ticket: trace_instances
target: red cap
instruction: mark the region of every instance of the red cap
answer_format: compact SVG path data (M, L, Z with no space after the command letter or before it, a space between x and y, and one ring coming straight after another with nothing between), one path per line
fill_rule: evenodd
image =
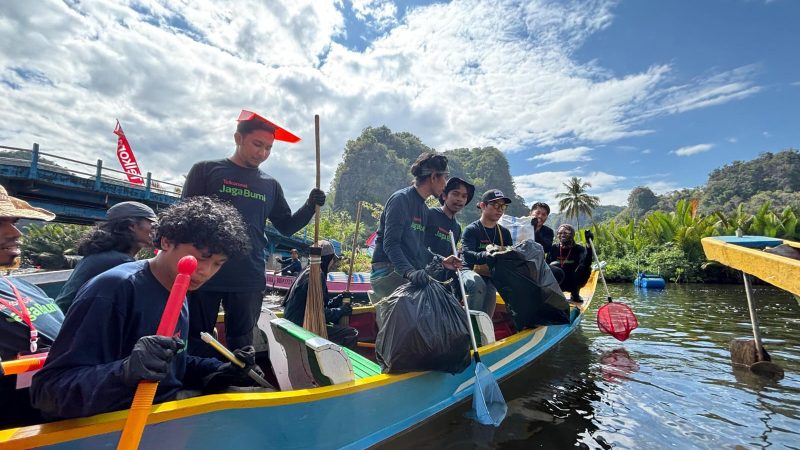
M283 141L291 143L295 143L301 140L300 138L285 129L253 112L245 110L242 110L237 120L239 122L257 119L275 128L275 132L274 134L275 140Z

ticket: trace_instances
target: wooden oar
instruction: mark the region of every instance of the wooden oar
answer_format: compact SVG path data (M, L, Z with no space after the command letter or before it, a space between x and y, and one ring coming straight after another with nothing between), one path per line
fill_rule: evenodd
M465 291L464 284L460 270L455 270L460 284L461 293L473 350L473 356L476 364L473 397L473 415L475 420L482 424L487 425L499 426L507 414L507 406L494 376L490 370L481 362ZM453 233L450 230L449 234L454 256L458 254Z
M315 213L314 244L310 249L309 263L310 263L308 287L305 312L303 324L303 328L317 335L327 339L327 329L324 314L324 308L322 295L321 262L321 248L319 244L320 206L316 204ZM316 188L320 189L320 128L319 115L315 115L316 160Z
M349 266L348 277L345 292L342 301L343 304L351 304L351 294L350 290L352 281L354 276L353 271L356 253L360 220L362 207L360 200L357 205L355 223L355 229L352 244L350 261ZM345 326L349 326L349 316L344 316L339 319L339 324Z
M118 450L133 450L137 449L152 406L158 385L158 381L141 381L138 386L117 447ZM191 274L197 269L197 261L193 256L187 255L180 259L177 266L178 274L174 282L158 327L156 334L162 336L173 336L182 306L191 281Z

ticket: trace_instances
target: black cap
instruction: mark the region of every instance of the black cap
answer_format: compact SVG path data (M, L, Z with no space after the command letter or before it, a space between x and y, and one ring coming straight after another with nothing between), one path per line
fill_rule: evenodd
M503 192L498 189L490 189L483 194L481 198L481 202L487 204L490 202L498 200L504 200L505 204L510 204L512 200L505 196ZM476 206L479 208L479 204Z
M129 201L116 204L107 210L106 217L107 220L114 220L128 218L146 218L155 221L157 217L153 210L148 206L139 202Z
M456 177L452 177L448 179L442 195L439 200L440 204L444 205L444 197L446 197L449 192L453 190L460 184L465 185L467 192L467 200L465 206L470 203L474 196L475 186L460 178Z

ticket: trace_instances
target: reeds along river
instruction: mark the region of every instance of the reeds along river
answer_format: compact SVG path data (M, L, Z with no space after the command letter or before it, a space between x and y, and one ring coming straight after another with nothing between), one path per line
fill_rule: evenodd
M462 417L471 407L466 404L390 442L383 448L501 448L505 449L636 448L800 448L800 306L792 295L771 287L755 286L765 344L773 359L785 369L785 378L777 382L759 378L747 370L731 368L728 345L732 338L752 338L743 286L669 284L666 291L637 291L630 285L610 285L612 297L633 307L641 325L625 343L619 342L597 331L595 313L604 300L598 294L580 330L527 369L501 385L510 411L500 428L482 427Z

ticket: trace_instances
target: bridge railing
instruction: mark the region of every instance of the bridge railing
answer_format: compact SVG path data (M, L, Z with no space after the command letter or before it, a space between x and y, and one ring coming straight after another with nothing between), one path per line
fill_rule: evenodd
M64 157L51 153L41 151L38 143L34 143L31 149L13 147L0 145L0 151L11 151L11 155L1 156L0 160L6 164L17 164L30 168L29 177L34 179L38 177L38 171L43 170L70 175L94 181L95 189L99 189L102 182L137 189L141 189L148 193L155 193L174 196L179 195L183 186L170 182L153 179L151 172L147 172L144 178L145 184L140 185L129 182L127 172L104 167L102 160L98 159L95 164Z

